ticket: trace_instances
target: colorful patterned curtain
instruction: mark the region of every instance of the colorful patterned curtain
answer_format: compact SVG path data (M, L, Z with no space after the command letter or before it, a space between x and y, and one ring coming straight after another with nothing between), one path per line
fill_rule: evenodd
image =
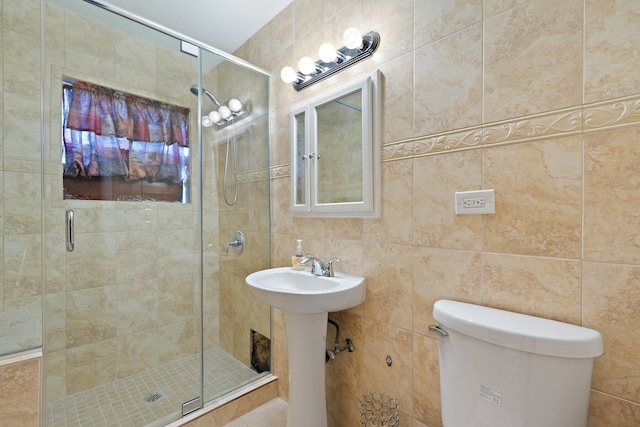
M63 112L64 116L65 176L122 176L126 179L146 179L150 181L181 182L186 171L188 160L188 127L189 109L167 104L84 82L75 82L72 86L64 88Z

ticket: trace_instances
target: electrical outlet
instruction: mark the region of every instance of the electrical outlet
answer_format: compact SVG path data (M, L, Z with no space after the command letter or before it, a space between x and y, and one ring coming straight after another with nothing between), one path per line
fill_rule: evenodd
M483 207L485 206L485 202L484 197L478 197L474 198L463 198L463 208L476 208Z
M495 200L494 189L489 190L483 190L459 192L455 192L455 212L457 215L468 214L495 214Z

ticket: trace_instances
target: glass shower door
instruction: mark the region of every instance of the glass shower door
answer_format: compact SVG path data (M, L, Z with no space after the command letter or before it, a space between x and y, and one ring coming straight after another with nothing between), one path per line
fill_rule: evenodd
M202 280L201 221L199 187L193 183L199 175L199 104L188 88L199 79L199 59L180 51L180 40L84 2L45 1L44 43L45 174L45 293L44 297L45 425L163 425L187 411L201 407L202 385ZM96 140L105 136L108 119L101 110L91 117L101 122L94 136L72 137L64 143L70 146L88 141L84 152L102 171L94 174L88 162L76 178L68 169L82 169L83 151L66 152L62 142L68 117L62 102L65 84L79 95L78 81L98 88L96 100L107 93L133 116L133 100L160 108L187 111L186 138L175 152L191 157L188 169L178 167L180 177L162 180L153 158L160 156L158 141L139 136L114 139L110 146L99 146ZM110 167L114 153L127 159L125 176L115 177L100 173ZM135 144L146 146L144 156L134 150ZM147 171L143 177L133 174L134 168ZM178 199L165 200L179 191Z
M271 336L270 307L260 301L249 291L244 279L250 273L270 267L269 136L269 76L208 51L202 51L202 88L207 91L202 98L202 169L204 278L203 283L204 353L204 401L209 401L223 394L231 392L269 373L271 362L270 344ZM235 240L238 232L242 232L245 244L240 248L228 244ZM236 110L230 116L225 108Z

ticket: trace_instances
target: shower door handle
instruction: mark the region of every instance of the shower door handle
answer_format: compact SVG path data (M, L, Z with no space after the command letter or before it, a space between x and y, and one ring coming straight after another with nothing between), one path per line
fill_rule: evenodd
M66 213L66 222L65 220L66 226L66 250L71 253L74 249L74 214L73 210L67 210Z

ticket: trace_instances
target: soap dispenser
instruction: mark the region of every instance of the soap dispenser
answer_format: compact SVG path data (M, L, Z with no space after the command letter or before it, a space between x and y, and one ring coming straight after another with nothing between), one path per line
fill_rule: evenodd
M302 242L301 238L296 240L297 243L295 255L292 256L292 265L294 270L300 271L304 270L304 267L299 265L299 262L302 260L303 256Z

